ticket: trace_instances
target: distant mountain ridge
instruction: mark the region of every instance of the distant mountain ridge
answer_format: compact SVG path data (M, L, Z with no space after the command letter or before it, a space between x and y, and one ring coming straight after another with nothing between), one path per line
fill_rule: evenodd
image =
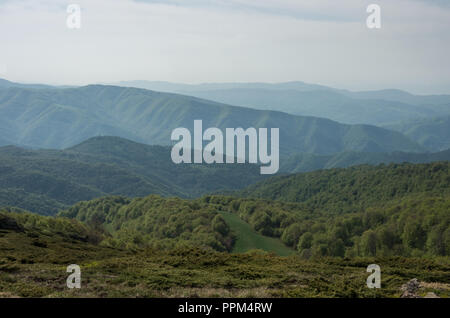
M72 146L91 137L104 135L121 137L148 144L171 145L170 137L172 130L179 127L185 127L192 130L194 120L202 118L204 127L232 128L245 127L280 128L280 153L287 156L296 153L306 153L329 154L346 151L371 152L390 152L394 151L421 152L426 150L400 133L368 125L345 125L324 118L294 116L286 113L273 111L263 111L227 105L182 95L157 92L141 89L110 86L92 85L78 88L56 89L34 89L12 88L0 89L0 118L8 122L2 129L5 143L41 148L64 148Z
M416 118L437 116L450 114L450 95L414 95L407 92L395 89L356 92L319 85L300 82L272 83L210 83L194 85L147 81L124 81L116 84L120 86L135 87L188 95L234 105L266 110L277 110L287 112L296 115L322 117L349 124L362 124L385 125L398 121L411 120Z
M429 118L424 118L387 125L386 128L398 131L416 141L423 146L433 150L442 150L450 148L450 115L446 116Z
M27 84L14 82L3 79L0 78L0 89L3 88L11 88L13 87L22 88L41 89L56 88L56 86L47 85L43 84Z

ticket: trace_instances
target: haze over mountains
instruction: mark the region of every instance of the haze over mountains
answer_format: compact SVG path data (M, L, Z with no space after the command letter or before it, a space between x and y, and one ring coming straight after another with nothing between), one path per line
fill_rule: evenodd
M9 88L13 87L26 88L41 89L52 88L56 88L56 86L47 85L43 84L27 84L14 82L3 79L0 78L0 88Z
M429 149L437 151L450 148L450 115L446 116L427 118L421 118L389 125L384 127L401 132L412 139L416 141L421 145Z
M158 91L182 94L234 105L239 105L257 109L282 111L287 113L325 118L334 120L342 123L359 124L371 124L392 130L399 131L422 146L426 150L434 152L442 151L449 148L450 134L446 128L450 112L450 95L414 95L404 91L393 89L355 92L319 85L300 82L274 83L211 83L194 85L163 82L141 81L118 82L117 86L136 87ZM121 128L119 122L105 123L100 122L96 129L85 127L86 131L78 133L87 138L79 138L72 142L68 141L59 145L55 142L49 142L41 146L50 148L71 146L97 134L110 135L116 135L142 142L149 142ZM68 88L68 86L53 86L38 84L22 84L0 79L0 89L12 88L45 89ZM10 121L6 122L0 118L1 129L0 145L12 143L14 139L8 136L14 130L11 126ZM97 130L94 135L87 133L89 130ZM24 141L23 145L30 145Z
M90 85L85 87L71 88L40 89L14 88L0 89L0 124L2 124L2 145L13 144L39 148L67 148L94 136L108 135L121 137L148 144L171 145L170 135L173 129L181 126L192 130L194 119L202 119L204 128L211 127L225 128L250 127L280 128L280 154L287 155L302 153L331 154L346 151L371 152L390 152L394 151L423 152L428 150L400 133L369 125L349 125L322 118L298 116L276 111L264 111L227 105L183 95L157 92L142 89L97 85Z
M120 82L116 85L142 88L160 91L184 94L229 104L260 109L268 109L282 111L297 115L323 117L344 123L359 124L385 125L395 122L420 118L446 115L450 115L450 95L432 95L426 96L414 95L404 91L393 89L355 92L319 85L300 82L274 83L224 83L191 85L146 81L131 81L127 82Z

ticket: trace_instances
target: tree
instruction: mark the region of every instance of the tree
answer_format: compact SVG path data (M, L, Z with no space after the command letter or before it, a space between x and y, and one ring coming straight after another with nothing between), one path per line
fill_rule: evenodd
M377 238L376 233L372 230L367 230L362 234L360 244L360 251L363 257L364 256L375 256L376 254Z
M301 224L295 223L287 227L283 234L281 238L284 243L289 246L295 246L297 243L299 238L302 233L302 229L300 225Z
M394 245L396 242L396 237L394 232L391 228L385 227L384 227L378 232L377 236L379 240L379 242L382 248L392 249Z
M426 238L426 234L424 230L422 229L421 225L417 220L410 218L409 218L405 225L403 232L402 238L407 247L420 249L423 248Z
M343 257L345 256L345 247L344 243L342 239L333 240L335 239L331 240L330 239L329 250L329 254L330 256Z
M266 235L270 235L271 232L272 234L271 224L271 220L268 214L264 211L259 210L253 214L250 223L253 225L254 229L262 234Z
M214 231L216 231L225 236L226 235L229 233L229 228L222 216L219 214L218 214L213 218L212 223L212 227Z
M299 242L297 246L297 250L300 251L301 251L305 249L310 249L312 245L313 237L313 235L309 232L305 232L300 238Z

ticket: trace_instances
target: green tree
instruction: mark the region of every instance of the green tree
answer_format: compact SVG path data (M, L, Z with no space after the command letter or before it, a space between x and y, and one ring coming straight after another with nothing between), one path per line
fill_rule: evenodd
M313 235L309 232L305 232L300 238L299 242L297 246L297 250L300 251L304 250L305 249L310 249L312 244L313 239Z
M331 256L340 257L344 257L345 255L345 247L344 243L342 239L336 239L338 240L332 239L334 240L330 240L330 242L328 250L328 255Z
M407 247L422 249L426 240L426 233L421 226L421 225L417 220L410 218L409 218L406 223L403 232L402 238Z
M376 233L372 230L367 230L362 234L360 244L360 251L363 257L364 256L374 256L376 255L377 245L377 238Z
M225 221L221 215L217 214L213 219L212 222L212 226L213 230L225 236L226 235L229 233L229 228Z
M281 238L284 243L289 246L295 246L297 243L299 238L302 233L302 229L300 225L301 224L295 223L287 227L283 234Z

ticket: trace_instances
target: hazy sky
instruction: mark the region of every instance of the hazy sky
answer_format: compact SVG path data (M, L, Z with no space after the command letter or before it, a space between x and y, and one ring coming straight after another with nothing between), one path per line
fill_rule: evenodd
M246 0L69 0L0 0L0 77L14 81L75 85L126 80L155 80L190 83L209 82L277 82L297 80L356 90L364 89L399 88L418 93L450 93L450 0ZM366 25L366 7L373 2L381 6L382 29L368 29ZM66 27L67 5L72 3L81 5L81 29L70 29Z

